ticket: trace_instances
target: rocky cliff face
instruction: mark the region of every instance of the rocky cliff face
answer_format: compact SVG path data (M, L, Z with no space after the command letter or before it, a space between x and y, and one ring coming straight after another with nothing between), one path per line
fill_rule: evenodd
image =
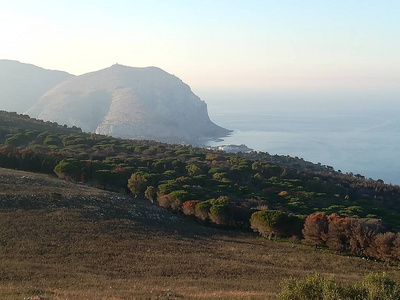
M229 131L213 123L209 118L206 104L202 101L191 91L189 86L184 83L178 78L158 68L153 67L143 68L135 68L119 65L115 65L109 68L75 77L60 84L43 95L35 105L25 113L33 117L79 127L86 131L126 138L151 139L168 142L191 142L203 138L215 138L227 135Z
M46 70L33 65L21 63L17 61L7 60L0 60L0 110L13 111L20 113L24 112L28 109L47 91L68 78L74 76L65 72L49 70Z

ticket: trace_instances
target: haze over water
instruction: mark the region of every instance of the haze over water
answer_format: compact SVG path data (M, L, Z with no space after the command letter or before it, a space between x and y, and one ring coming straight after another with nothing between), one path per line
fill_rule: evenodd
M333 166L337 171L359 173L367 178L382 179L387 183L400 184L400 135L399 104L391 100L371 101L339 101L319 104L315 101L276 101L265 99L263 101L247 99L242 101L233 101L231 105L227 106L223 102L213 101L209 105L209 111L211 119L221 126L234 130L233 134L220 142L213 142L209 145L232 144L245 144L254 150L276 154L296 156L313 162Z

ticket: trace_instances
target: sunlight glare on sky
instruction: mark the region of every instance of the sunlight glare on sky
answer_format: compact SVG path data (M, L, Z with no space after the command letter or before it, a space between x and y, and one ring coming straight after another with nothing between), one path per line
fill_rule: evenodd
M399 94L400 70L400 1L342 1L265 1L229 1L225 0L213 1L121 1L73 1L36 1L0 0L0 59L10 59L33 64L44 68L62 70L78 75L108 67L115 63L138 67L157 66L179 77L193 88L203 90L250 90L254 91L273 90L336 90L391 91Z

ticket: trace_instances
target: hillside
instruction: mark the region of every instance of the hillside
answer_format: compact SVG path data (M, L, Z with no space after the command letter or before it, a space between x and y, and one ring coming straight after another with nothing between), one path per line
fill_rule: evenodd
M74 76L62 71L47 70L30 64L26 64L16 61L0 59L0 110L15 111L13 112L22 113L29 109L44 93L58 84Z
M397 265L400 261L400 214L399 203L400 187L366 179L362 175L342 174L327 166L312 164L301 159L255 152L234 154L179 144L168 144L147 140L128 140L83 132L78 129L2 111L0 115L0 167L43 173L37 174L0 169L0 201L2 217L2 247L7 283L3 298L13 299L15 295L44 295L50 299L68 297L79 299L88 298L92 294L105 299L112 296L127 299L174 297L192 299L249 297L255 299L271 298L278 290L278 280L291 275L305 275L314 271L337 274L344 281L356 281L365 270L393 270L367 261L373 259ZM252 231L274 240L290 240L294 245L257 239ZM350 256L329 256L327 249ZM115 284L116 289L104 289L105 282ZM325 250L315 250L305 244L310 244ZM304 245L296 245L302 240Z
M63 181L52 176L4 169L0 169L0 252L1 274L0 299L14 299L103 299L275 299L275 294L280 291L279 281L290 276L301 277L317 272L327 275L334 274L342 282L351 283L359 281L368 272L387 272L392 279L399 281L400 277L396 268L354 257L342 256L299 245L293 247L288 243L269 242L250 233L222 230L201 226L189 218L161 208L143 199L129 197Z
M77 181L88 182L93 185L105 189L125 191L128 180L132 174L139 174L145 181L137 193L143 195L147 187L151 186L158 190L158 194L173 197L174 201L169 200L161 205L182 208L182 203L188 200L200 201L207 205L212 204L208 200L223 197L229 197L229 207L233 208L237 215L229 217L229 224L246 224L252 211L262 208L278 210L304 218L308 215L319 211L363 218L380 218L391 228L400 229L399 213L400 209L400 188L365 178L358 174L343 174L328 167L321 166L286 156L272 156L267 153L232 154L184 145L165 144L146 140L127 140L80 132L78 128L68 128L52 123L41 122L24 116L2 112L0 116L0 133L0 144L5 145L0 148L0 166L53 174L53 170L58 166L59 176Z
M167 142L193 142L199 139L208 139L226 136L230 131L216 125L209 118L206 104L192 92L189 86L176 77L156 67L136 68L119 65L113 65L112 67L75 77L55 87L44 94L35 105L26 112L29 116L49 121L80 127L84 131L124 138L151 139Z

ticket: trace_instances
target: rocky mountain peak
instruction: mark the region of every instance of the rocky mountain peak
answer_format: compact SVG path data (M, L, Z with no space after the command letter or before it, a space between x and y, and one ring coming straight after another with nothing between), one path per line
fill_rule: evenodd
M188 142L203 138L214 138L224 136L230 131L215 125L209 118L206 103L193 93L188 85L184 83L178 78L156 67L136 68L116 64L111 67L72 78L62 83L45 93L33 107L25 113L33 117L79 127L86 131L126 138L151 139L169 142Z

